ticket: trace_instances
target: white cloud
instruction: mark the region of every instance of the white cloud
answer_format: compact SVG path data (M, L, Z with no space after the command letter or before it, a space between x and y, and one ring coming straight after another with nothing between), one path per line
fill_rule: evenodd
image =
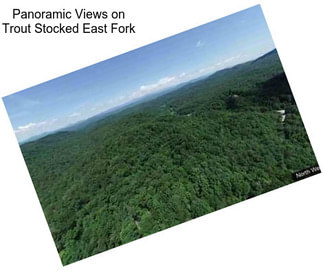
M204 44L200 39L196 44L197 49L198 48L204 46Z
M243 55L239 54L241 55L232 56L222 60L218 62L214 65L205 69L207 70L207 69L214 72L217 71L227 68L231 67L238 64L242 62L242 59L246 57L248 55Z
M232 62L235 58L236 57L231 57L229 58L228 58L224 60L223 59L223 63L227 63Z
M162 78L155 83L147 85L143 85L137 90L132 93L131 98L138 98L144 96L148 94L151 94L160 90L167 87L171 86L176 81L176 77L174 76L170 76Z
M53 119L48 121L35 122L31 122L27 124L23 125L17 127L14 131L19 141L22 141L29 138L30 137L46 132L53 130L54 126L55 122L56 124L57 119Z
M32 129L36 129L34 128L40 127L44 125L46 125L47 122L45 121L41 122L35 123L32 122L25 125L20 126L14 131L17 133L19 133L31 130Z
M193 79L215 71L218 67L215 65L211 65L213 66L206 67L195 71L189 72L182 72L177 75L167 76L160 79L155 83L147 85L142 85L139 89L135 91L125 100L122 102L125 102L145 96L149 94L156 93L162 90Z
M75 112L71 114L68 116L72 118L74 117L77 117L81 115L79 112Z
M166 85L174 80L176 78L173 76L171 77L166 77L162 78L157 82L153 84L147 85L142 85L140 88L140 90L150 90L162 87L162 86Z
M199 74L204 74L210 72L212 72L214 70L214 66L208 66L210 67L203 68L198 71Z
M230 63L237 60L241 58L242 55L235 55L237 56L233 56L228 58L224 60L223 59L223 63Z

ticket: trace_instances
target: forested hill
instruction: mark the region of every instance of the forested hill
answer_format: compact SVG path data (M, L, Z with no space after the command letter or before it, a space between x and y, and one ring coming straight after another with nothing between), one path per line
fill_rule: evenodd
M252 83L264 81L272 76L272 75L277 74L283 71L276 48L258 59L216 72L208 77L201 80L196 80L192 83L188 83L160 97L153 99L153 101L144 102L139 105L129 106L130 108L122 110L122 112L118 111L116 113L112 112L104 120L92 122L86 121L88 127L96 126L96 123L100 124L105 122L105 123L128 114L132 114L135 112L139 112L144 111L149 108L155 109L157 106L161 106L165 103L178 102L183 98L188 97L189 100L192 94L196 100L199 95L197 92L203 92L201 97L204 101L201 105L204 106L205 98L208 98L204 95L209 95L220 94L223 90L227 92L226 83L231 84L231 79L238 80L242 79L241 84L242 88L239 92L249 88ZM268 73L262 73L265 68ZM258 77L254 78L254 73ZM235 75L239 78L234 79ZM216 91L213 90L217 87ZM87 126L81 126L83 128Z
M63 263L67 264L128 242L263 193L292 182L291 173L313 165L317 163L276 51L255 60L216 73L203 80L188 84L168 94L108 116L80 130L71 132L61 132L21 146L23 154Z

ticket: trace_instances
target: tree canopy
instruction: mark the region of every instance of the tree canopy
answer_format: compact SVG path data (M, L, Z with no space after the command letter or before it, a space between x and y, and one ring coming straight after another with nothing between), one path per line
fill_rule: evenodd
M67 264L137 239L293 182L291 173L316 164L316 160L276 51L262 58L221 71L201 80L189 83L169 93L115 113L75 131L64 131L24 144L21 148L63 264ZM286 118L282 122L281 115L277 110L285 110Z

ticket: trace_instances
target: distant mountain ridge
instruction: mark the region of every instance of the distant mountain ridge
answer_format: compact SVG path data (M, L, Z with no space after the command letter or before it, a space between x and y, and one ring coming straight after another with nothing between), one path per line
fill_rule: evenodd
M39 135L34 136L20 143L20 145L30 142L38 140L42 138L50 136L57 133L64 132L70 132L80 130L91 126L111 115L116 114L127 109L135 106L141 104L145 103L170 93L184 90L192 85L197 84L201 81L206 80L212 80L215 78L220 78L228 73L236 71L238 72L242 67L244 70L247 65L251 66L273 58L277 58L278 54L276 49L274 49L254 60L238 64L232 67L223 69L206 76L202 76L179 84L162 90L156 93L149 94L145 96L118 106L116 106L98 114L87 119L79 121L70 125L56 130L43 133Z

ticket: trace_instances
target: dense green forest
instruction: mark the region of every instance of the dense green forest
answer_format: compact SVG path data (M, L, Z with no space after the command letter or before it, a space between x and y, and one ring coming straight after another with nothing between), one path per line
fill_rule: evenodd
M291 174L317 163L278 56L275 50L258 59L217 72L206 78L184 85L169 93L110 115L79 130L60 132L22 145L21 148L63 264L67 264L211 212L293 182Z

